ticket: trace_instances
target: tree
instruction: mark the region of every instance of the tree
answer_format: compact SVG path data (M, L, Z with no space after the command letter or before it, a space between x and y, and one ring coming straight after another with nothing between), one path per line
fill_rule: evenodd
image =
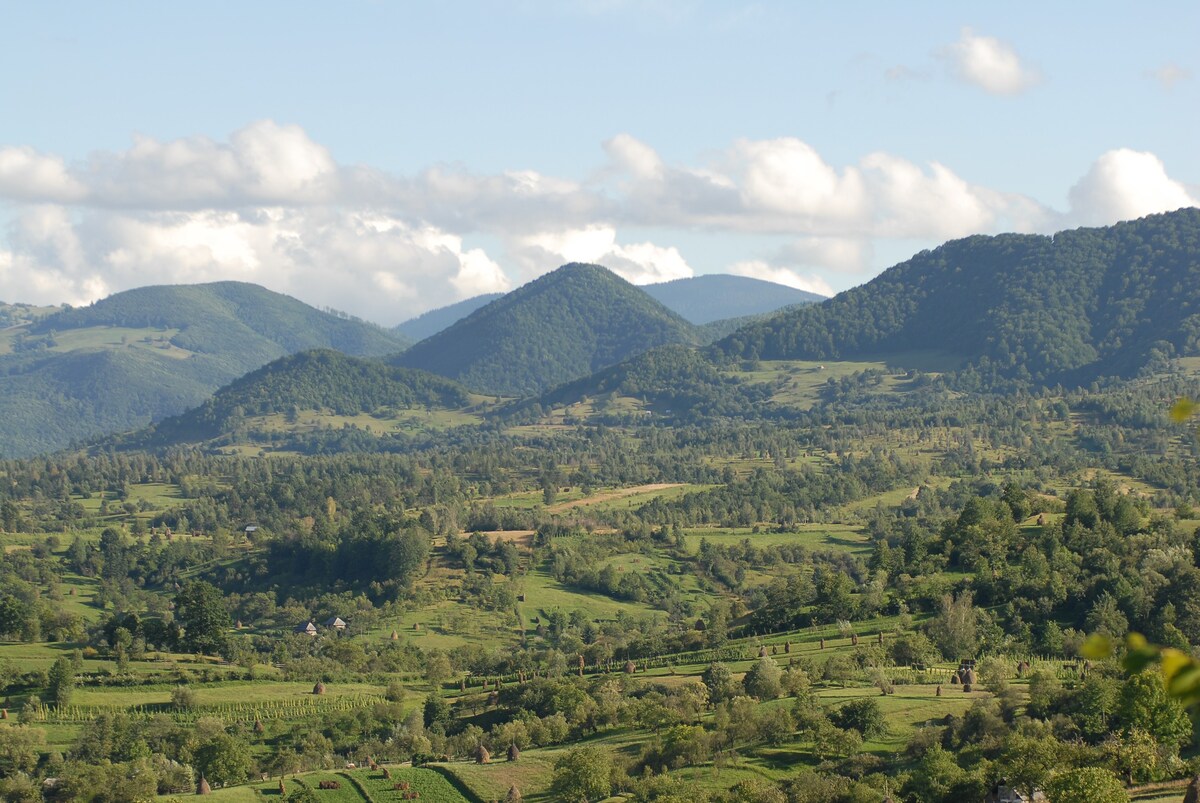
M186 651L217 655L225 648L230 619L223 594L212 584L202 581L191 581L180 591L175 600L176 609L175 615L184 630L181 647Z
M770 700L779 697L782 692L782 672L773 659L768 656L761 656L744 676L743 684L747 694L759 700Z
M730 670L725 664L718 662L713 662L702 672L701 679L708 689L709 700L714 704L730 699L738 693L737 685Z
M961 593L958 597L944 596L941 602L939 612L929 625L929 634L941 652L943 656L950 660L973 656L978 649L977 618L971 591Z
M74 667L71 660L65 656L60 656L50 668L48 690L55 706L62 708L69 704L75 685Z
M1031 800L1035 791L1042 788L1057 765L1061 745L1052 737L1036 738L1013 732L1006 740L1000 759L1000 764L1011 786Z
M196 771L211 783L222 786L241 782L249 775L251 760L250 750L246 743L228 734L220 733L200 745L195 752L194 763Z
M1045 790L1050 803L1127 803L1130 799L1128 794L1117 777L1109 770L1098 767L1084 767L1065 771L1054 776L1048 783Z
M840 728L857 730L864 739L873 739L885 736L888 732L888 727L886 719L877 701L873 698L861 698L851 701L842 706L831 715L831 721Z
M450 707L448 702L435 692L431 692L425 699L423 709L423 723L426 728L432 727L436 722L445 725L450 719Z
M36 768L39 757L46 740L46 734L44 730L23 726L14 726L0 723L0 777L20 772L30 773Z
M551 789L561 799L571 801L595 801L609 796L612 788L612 760L608 752L596 746L584 746L571 749L555 762Z
M1160 674L1152 672L1141 672L1128 678L1122 686L1117 711L1117 717L1121 727L1127 732L1137 729L1146 730L1158 743L1175 751L1192 736L1191 721L1182 705L1169 695Z

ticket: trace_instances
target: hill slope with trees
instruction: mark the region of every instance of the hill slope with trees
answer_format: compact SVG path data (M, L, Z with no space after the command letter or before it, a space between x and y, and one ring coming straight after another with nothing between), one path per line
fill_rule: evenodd
M380 361L355 358L330 349L304 352L279 359L241 378L222 389L202 405L181 415L168 418L135 437L136 442L151 445L204 441L235 430L246 417L293 414L298 410L319 410L347 416L373 412L381 408L410 409L415 407L460 408L470 403L468 393L457 383L426 372L387 365Z
M374 325L323 312L287 296L247 283L222 282L213 284L151 287L122 292L84 308L67 309L5 332L0 347L0 456L20 456L64 448L74 441L131 429L200 404L219 387L274 359L306 349L331 348L360 356L379 356L400 350L407 342Z
M989 376L1037 383L1086 382L1098 375L1130 374L1158 356L1196 354L1200 349L1200 209L1186 209L1102 228L1079 229L1048 236L1012 234L968 237L922 252L877 277L822 304L800 308L735 332L716 346L719 355L753 359L853 359L922 350L940 352Z
M442 331L485 305L502 297L504 293L490 293L477 296L426 312L394 327L391 331L417 342Z
M698 336L694 326L611 272L597 265L570 264L542 277L485 306L449 328L413 346L395 359L397 364L431 371L457 380L479 392L512 395L532 394L586 375L657 346L673 343L696 343Z

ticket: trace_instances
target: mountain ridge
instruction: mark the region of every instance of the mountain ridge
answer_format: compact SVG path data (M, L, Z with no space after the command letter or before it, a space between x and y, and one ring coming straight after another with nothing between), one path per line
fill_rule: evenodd
M394 364L423 369L455 379L476 391L504 395L520 395L538 392L590 373L658 345L669 343L698 343L697 328L637 288L601 266L571 263L543 276L482 307L445 330L427 338L393 359Z

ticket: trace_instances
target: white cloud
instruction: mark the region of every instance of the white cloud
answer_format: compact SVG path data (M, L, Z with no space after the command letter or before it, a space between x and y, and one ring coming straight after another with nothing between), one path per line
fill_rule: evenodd
M607 159L586 183L526 169L479 175L460 165L437 165L411 176L395 176L367 166L343 166L300 128L261 120L218 142L201 136L168 141L139 137L126 151L95 154L79 165L24 147L0 147L0 200L10 201L12 223L0 236L0 299L83 303L117 290L153 283L241 279L388 324L478 293L504 290L570 261L597 262L640 284L693 276L693 264L671 240L672 231L739 237L750 253L776 252L765 260L738 263L742 272L824 293L832 276L866 271L878 252L894 254L970 234L1009 230L1046 232L1072 224L1103 224L1196 203L1196 191L1172 177L1154 154L1122 149L1103 154L1070 192L1070 208L1056 211L1027 196L974 184L942 162L917 163L891 153L871 153L846 164L833 164L809 143L794 137L737 141L697 163L669 163L649 144L622 133L603 143ZM488 249L465 244L478 238Z
M1104 225L1200 204L1188 191L1182 183L1169 177L1162 161L1152 153L1123 148L1107 152L1094 162L1086 175L1071 188L1069 195L1071 209L1069 216L1072 222L1088 225Z
M509 289L510 283L497 264L478 249L464 249L461 237L428 226L418 227L377 214L339 210L267 208L246 214L224 210L146 214L99 210L73 221L61 207L40 207L18 220L9 237L10 247L0 260L0 283L5 297L24 301L86 303L116 291L149 284L203 282L227 279L255 282L319 306L331 305L383 323L399 323L415 313L485 292Z
M728 268L728 272L732 274L765 280L824 296L832 296L834 292L828 283L818 275L812 274L804 277L791 268L773 266L762 260L751 260L736 263Z
M675 247L663 247L647 242L624 245L617 242L616 228L605 226L592 226L581 229L563 231L545 232L514 239L509 249L522 266L525 276L537 276L568 262L579 262L603 265L633 284L649 284L691 277L695 273Z
M1159 67L1145 73L1146 77L1156 80L1167 91L1173 90L1176 84L1189 80L1193 77L1191 71L1173 62L1167 62Z
M49 201L56 202L80 200L87 192L82 184L69 175L64 161L60 158L43 155L28 147L0 147L0 196L29 201Z
M772 264L800 265L840 273L859 273L869 268L872 249L869 241L862 238L820 237L808 237L788 242L771 261Z
M949 62L952 72L959 78L992 94L1003 95L1016 95L1041 82L1039 72L1025 65L1011 45L993 37L974 34L970 28L964 28L958 41L943 50L942 54Z

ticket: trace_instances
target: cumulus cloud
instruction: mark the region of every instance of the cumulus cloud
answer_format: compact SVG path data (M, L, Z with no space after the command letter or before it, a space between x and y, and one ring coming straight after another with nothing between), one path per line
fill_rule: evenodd
M673 232L704 232L742 239L749 253L775 252L765 259L738 262L736 272L825 293L832 277L871 269L877 244L923 247L954 237L1007 230L1046 232L1065 225L1104 224L1196 203L1195 191L1172 176L1154 154L1124 149L1104 153L1072 189L1067 210L1054 210L1027 196L975 184L946 165L877 151L846 164L833 164L811 144L794 137L736 141L696 163L671 163L649 144L623 132L602 143L606 159L584 182L527 169L481 174L460 165L436 165L412 175L394 175L365 165L344 165L300 128L267 120L248 125L222 142L199 136L167 141L140 137L125 151L94 154L77 164L21 146L0 147L0 198L12 209L6 231L0 231L0 299L83 304L115 291L153 283L241 279L388 324L478 293L505 290L570 261L598 262L638 285L690 277L694 265L671 239Z
M617 229L607 226L592 226L575 230L544 232L515 239L510 250L521 264L525 274L531 276L539 275L568 262L579 262L603 265L634 284L649 284L690 277L695 274L676 247L661 247L649 242L624 245L617 242Z
M953 74L962 80L997 95L1016 95L1041 82L1039 71L1025 65L1011 45L996 38L974 34L970 28L964 28L958 41L944 49L941 54L947 61Z
M820 276L813 274L802 276L793 268L774 266L760 260L751 260L736 263L728 268L729 273L769 281L824 296L833 296L833 291L829 284Z
M70 175L63 160L59 158L40 154L30 147L0 147L0 196L27 201L72 201L82 199L86 192L85 187Z
M712 229L787 235L801 232L816 236L854 236L947 238L989 230L999 221L1012 221L1024 230L1035 227L1047 216L1041 206L1031 199L972 185L944 165L933 163L924 166L893 155L875 152L846 167L831 166L812 145L796 138L787 137L768 140L740 140L708 166L661 166L652 171L625 172L622 210L628 221L639 225L698 226ZM637 164L662 164L649 146L638 142L636 151L626 139L622 149L639 153ZM628 161L623 159L611 166L621 171Z
M1181 208L1200 205L1183 184L1169 176L1162 161L1152 153L1123 148L1105 152L1091 167L1088 172L1069 192L1071 208L1069 216L1072 222L1088 225L1103 225L1156 213L1171 211Z
M28 301L85 303L116 291L149 284L205 282L226 279L254 282L318 305L345 309L381 323L398 323L414 313L482 293L507 290L512 285L499 266L480 250L464 248L462 238L429 226L416 226L375 213L330 209L263 208L249 213L220 210L148 214L98 210L75 220L62 207L40 207L20 217L10 229L8 250L0 250L0 284L6 297Z
M790 242L780 249L777 255L771 260L771 264L800 265L840 273L858 273L868 269L873 251L869 240L862 238L834 237L807 237Z

